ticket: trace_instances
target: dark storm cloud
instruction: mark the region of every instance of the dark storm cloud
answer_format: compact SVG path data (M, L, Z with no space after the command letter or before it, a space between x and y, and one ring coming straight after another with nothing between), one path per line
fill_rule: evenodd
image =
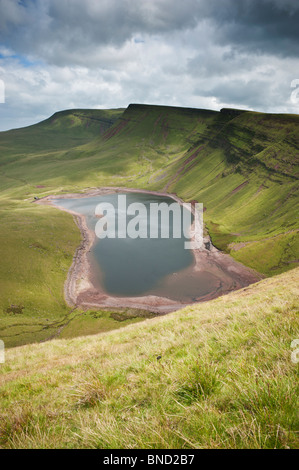
M232 44L243 50L286 56L298 56L299 36L299 0L242 0L238 1L230 0L225 0L217 3L217 9L212 8L216 2L212 2L206 13L216 26L215 31L215 39L223 44Z
M135 35L161 35L191 29L205 21L211 22L212 27L211 41L222 45L228 44L248 52L270 53L276 55L290 56L298 54L299 32L299 0L143 0L84 0L25 0L21 2L16 0L0 0L0 41L9 47L25 54L32 54L52 63L81 63L88 50L92 54L93 48L110 44L120 46Z
M196 26L199 13L199 2L195 0L174 1L170 0L148 0L144 1L136 0L71 0L25 0L21 3L16 0L0 0L0 40L8 46L28 54L36 54L44 59L55 63L55 57L63 55L65 60L75 61L73 50L86 54L86 48L92 53L94 47L109 45L121 45L138 33L151 35L177 31Z

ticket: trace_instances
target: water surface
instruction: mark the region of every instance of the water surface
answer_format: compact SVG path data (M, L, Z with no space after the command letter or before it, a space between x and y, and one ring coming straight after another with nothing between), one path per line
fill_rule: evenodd
M148 238L106 238L101 240L97 238L91 250L90 259L94 272L93 282L100 285L109 294L115 296L138 296L150 294L163 295L180 300L184 298L192 299L198 296L199 291L207 292L210 279L204 277L201 290L198 281L194 282L186 279L186 283L179 282L177 286L169 282L169 278L175 280L175 276L183 270L191 266L194 262L192 251L184 248L185 237L173 238L171 229L172 223L172 217L170 217L170 238L165 239L160 236L156 239ZM52 200L55 204L84 215L89 228L94 230L98 219L95 215L95 207L101 202L110 202L117 209L118 193L91 197L64 199L58 199ZM127 205L136 202L143 203L148 209L147 225L149 222L150 204L164 202L169 205L174 202L173 198L141 193L127 193L126 197ZM161 222L159 218L159 235L161 227ZM129 222L131 217L127 216ZM116 233L118 228L116 223Z

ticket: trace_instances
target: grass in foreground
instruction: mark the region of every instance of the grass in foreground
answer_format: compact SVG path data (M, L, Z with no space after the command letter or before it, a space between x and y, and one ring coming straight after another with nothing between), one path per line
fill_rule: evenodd
M0 440L2 448L230 448L298 448L298 365L291 361L291 342L298 337L298 288L299 268L209 302L194 305L172 314L104 334L73 339L55 340L39 345L35 344L6 350L6 364L1 365Z

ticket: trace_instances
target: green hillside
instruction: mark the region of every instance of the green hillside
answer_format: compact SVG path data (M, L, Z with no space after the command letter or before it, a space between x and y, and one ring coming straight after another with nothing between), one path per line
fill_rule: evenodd
M204 220L215 245L229 253L237 260L269 277L297 266L299 257L298 228L298 144L299 115L275 115L226 109L220 112L197 109L132 104L125 110L71 110L61 112L34 126L0 133L0 280L1 284L0 305L0 335L9 347L64 335L75 325L77 334L88 334L122 326L114 312L92 312L72 311L66 306L63 296L63 285L75 251L81 237L72 217L53 208L32 204L33 197L66 192L77 192L100 186L122 186L175 192L186 201L195 200L203 203L205 208ZM126 323L139 321L147 314L128 311Z
M9 156L16 155L24 157L26 153L33 154L55 150L66 149L72 148L86 143L105 132L110 127L111 127L123 112L123 109L107 110L93 110L76 109L57 112L47 119L37 124L23 128L1 132L1 142L0 146L1 152L1 165L2 159L5 155Z
M212 240L217 247L228 252L239 261L267 275L271 275L293 268L298 262L298 211L299 137L298 129L299 123L299 116L269 115L250 112L245 112L227 122L219 132L204 139L200 151L193 162L175 178L169 189L174 190L185 199L196 199L203 202L206 208L206 220Z
M60 339L6 350L6 363L0 366L0 447L5 448L126 448L173 449L212 448L298 448L298 363L292 361L292 353L298 357L290 343L298 337L298 268L206 303L194 305L177 312L104 334L72 339Z

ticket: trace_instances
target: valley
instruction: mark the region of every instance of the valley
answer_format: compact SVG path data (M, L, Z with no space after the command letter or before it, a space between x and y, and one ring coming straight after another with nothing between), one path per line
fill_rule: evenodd
M225 109L220 112L196 109L132 104L125 110L75 110L63 111L36 125L0 133L1 225L0 229L1 249L1 334L9 346L44 340L66 330L60 330L62 319L73 315L65 302L63 287L76 250L80 244L81 235L71 216L49 207L33 204L34 199L63 194L92 192L102 187L124 187L139 190L165 192L177 196L186 202L195 200L204 204L204 223L214 246L262 276L270 276L292 269L298 262L298 115L274 115ZM106 310L96 314L103 319L87 331L98 332L119 326ZM93 308L86 313L80 310L75 313L88 317L87 324L92 323ZM139 321L138 312L133 321Z
M0 446L4 448L263 448L295 448L298 444L297 394L298 390L297 366L293 359L292 341L298 336L298 229L298 116L269 114L225 109L219 112L197 109L142 105L135 104L124 110L72 110L60 112L39 124L0 133L0 336L5 344L5 362L0 369ZM156 290L154 302L140 302L140 296L128 302L129 297L103 296L88 285L90 277L82 274L80 261L92 246L84 218L71 210L65 211L52 206L51 200L95 196L99 191L105 194L128 192L133 196L160 194L186 202L202 202L206 240L211 242L209 252L194 252L195 262L180 271L175 281ZM210 272L220 269L228 275L218 298L199 296L193 302L172 300L153 306L159 296L167 292L179 298L184 286L197 289L187 271L206 264Z

